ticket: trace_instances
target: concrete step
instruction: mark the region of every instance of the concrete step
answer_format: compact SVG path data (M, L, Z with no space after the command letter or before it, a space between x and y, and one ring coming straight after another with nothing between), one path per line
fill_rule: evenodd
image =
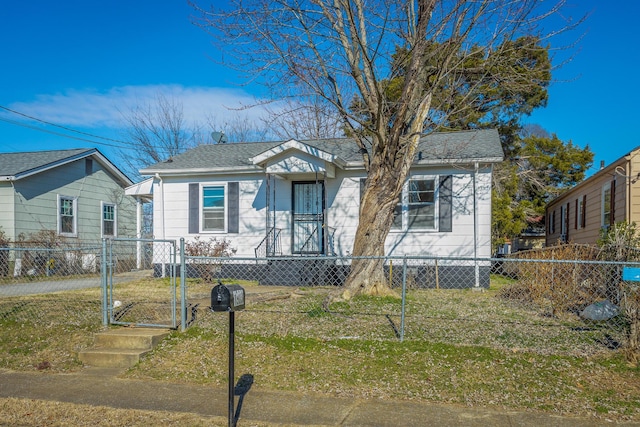
M79 359L86 365L93 367L106 368L128 368L133 366L139 362L141 356L149 352L164 338L170 334L169 330L146 328L119 328L96 334L95 339L95 345L93 348L81 351L78 355Z
M150 349L89 349L79 353L79 357L82 362L90 367L111 368L128 368L133 366L139 362L141 356L151 351Z
M132 349L152 349L170 333L169 331L164 329L142 328L119 328L99 333L95 335L95 348Z

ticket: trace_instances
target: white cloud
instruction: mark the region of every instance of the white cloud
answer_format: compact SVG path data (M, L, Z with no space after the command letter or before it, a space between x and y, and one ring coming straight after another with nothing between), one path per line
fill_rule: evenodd
M57 125L84 128L119 128L123 126L123 115L136 107L155 106L159 95L182 104L185 118L188 122L206 123L210 118L222 124L240 119L257 120L263 116L264 109L258 105L262 102L241 90L216 87L185 87L181 85L150 85L148 86L129 86L115 87L107 91L87 90L69 90L63 93L40 95L33 101L12 103L8 107L19 112Z

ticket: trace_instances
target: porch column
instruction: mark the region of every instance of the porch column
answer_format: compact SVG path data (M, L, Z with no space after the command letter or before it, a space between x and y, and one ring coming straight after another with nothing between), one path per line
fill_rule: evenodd
M142 243L140 239L142 238L143 209L143 201L141 198L137 198L136 201L136 235L137 239L136 248L136 265L138 270L142 270Z

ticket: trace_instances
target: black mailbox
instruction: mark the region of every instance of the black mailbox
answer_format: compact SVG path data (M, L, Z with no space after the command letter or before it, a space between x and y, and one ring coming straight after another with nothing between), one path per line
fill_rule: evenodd
M221 283L212 288L211 294L211 309L215 312L233 312L243 310L245 307L245 290L241 286L236 284L228 285L224 285Z

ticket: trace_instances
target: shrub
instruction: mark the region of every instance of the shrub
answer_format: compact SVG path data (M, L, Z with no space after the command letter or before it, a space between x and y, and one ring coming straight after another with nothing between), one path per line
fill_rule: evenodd
M219 240L213 236L208 241L200 240L200 236L196 236L193 241L185 243L185 255L199 258L192 260L192 265L198 274L205 282L210 283L214 281L216 274L219 270L221 263L215 258L228 257L232 256L236 253L236 249L231 247L231 242L225 239Z
M627 353L629 358L636 363L640 356L640 284L636 282L626 282L622 280L621 271L611 271L610 287L617 292L620 296L618 301L628 321L627 338ZM631 261L638 261L640 257L640 237L637 233L637 228L635 223L618 222L608 229L601 232L601 236L598 242L601 252L601 259L612 260L620 262Z
M522 298L526 297L539 306L549 310L553 316L559 317L568 312L576 312L605 295L606 290L601 279L602 274L601 269L592 264L580 263L575 261L585 261L596 260L598 253L598 249L591 246L574 244L569 243L540 250L531 250L518 253L514 258L532 260L536 262L516 262L511 267L519 281L519 285L523 294ZM507 297L506 293L502 296Z

